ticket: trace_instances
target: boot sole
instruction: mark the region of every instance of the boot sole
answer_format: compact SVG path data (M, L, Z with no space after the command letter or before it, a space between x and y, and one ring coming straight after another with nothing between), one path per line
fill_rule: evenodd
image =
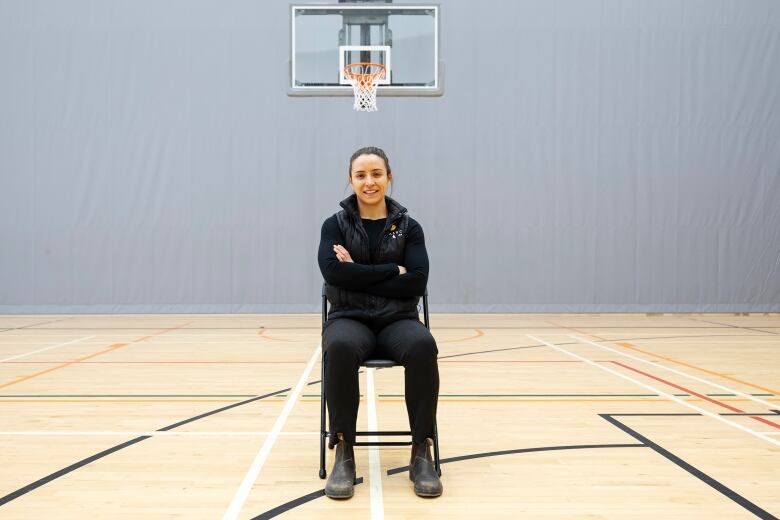
M441 496L442 492L436 493L427 493L419 492L416 488L414 491L417 496L425 498L433 498Z
M347 499L351 498L354 496L354 492L350 494L341 495L330 493L325 493L326 496L332 499L338 499L336 500Z

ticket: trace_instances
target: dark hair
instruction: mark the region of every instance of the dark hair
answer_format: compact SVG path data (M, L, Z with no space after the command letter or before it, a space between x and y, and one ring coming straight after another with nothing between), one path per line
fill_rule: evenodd
M388 158L386 154L381 148L368 146L370 147L364 147L359 149L353 153L350 159L349 166L349 173L351 177L351 168L353 163L355 159L362 155L375 155L379 157L384 161L386 169L388 174L391 174L391 170Z

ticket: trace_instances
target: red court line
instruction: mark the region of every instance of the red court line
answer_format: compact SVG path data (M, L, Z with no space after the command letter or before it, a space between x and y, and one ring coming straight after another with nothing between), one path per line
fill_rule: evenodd
M624 368L635 372L690 394L736 413L747 413L745 411L729 405L717 400L666 380L630 366L618 361L611 361L611 362ZM780 430L780 424L768 420L761 417L753 416L749 416L750 418L758 421Z

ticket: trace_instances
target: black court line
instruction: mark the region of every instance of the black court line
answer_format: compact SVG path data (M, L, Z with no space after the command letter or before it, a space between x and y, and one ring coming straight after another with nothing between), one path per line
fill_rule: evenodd
M324 488L303 496L276 507L250 519L253 520L264 520L272 518L288 511L294 508L309 502L315 499L325 496ZM355 481L356 485L363 483L363 477L358 477Z
M570 445L515 449L511 450L504 450L474 454L452 457L440 460L441 464L456 462L466 460L482 458L515 454L548 451L587 449L612 448L647 447L643 444L592 444L588 445ZM387 471L387 475L392 475L405 472L409 470L409 465L391 469Z
M65 318L43 322L28 325L20 327L14 327L5 329L0 332L4 332L9 331L26 329L34 327L41 325L63 321L71 318L69 317ZM51 330L57 330L56 328ZM68 330L67 328L62 330Z
M459 357L479 354L490 353L523 349L539 348L547 346L545 345L531 345L529 346L524 346L512 347L497 349L464 353L445 356L440 356L436 359L447 359L455 357ZM570 344L576 343L575 341Z
M724 335L711 334L707 335L666 336L652 337L639 337L619 338L600 340L594 341L597 343L606 342L629 341L650 340L673 339L707 338L722 337L766 337L758 334L744 334L740 335L734 334ZM536 345L531 345L512 347L490 350L464 353L438 357L438 359L445 359L479 354L490 353L523 349L546 347L544 344L538 344ZM568 342L552 343L558 346L581 345L580 342L572 341L574 342Z
M774 335L778 335L778 333L774 332L767 331L756 328L742 326L723 323L701 319L689 317L684 317L694 321L712 324L716 325L744 330L756 331Z
M711 487L756 516L765 520L779 520L775 516L760 507L730 488L721 483L641 434L614 418L614 416L639 416L643 414L598 414L604 419L634 438L641 442L673 463ZM689 416L694 415L701 416L701 414L645 414L656 416L664 415L669 416Z
M70 473L90 463L105 457L115 452L150 438L152 436L140 436L107 449L48 475L38 480L0 498L0 506L5 504L30 492L54 480ZM221 412L236 407L289 391L289 388L281 390L235 403L195 416L161 428L155 431L168 431L178 427Z
M604 444L600 445L586 445L554 446L508 450L480 453L453 457L440 460L440 464L450 463L465 460L514 454L547 451L602 448L644 447L648 447L643 444ZM278 506L252 518L252 520L266 520L272 518L315 499L325 496L324 489L321 489L314 492L302 496ZM392 475L408 471L409 466L387 470L387 475ZM356 483L362 483L364 478L360 477Z

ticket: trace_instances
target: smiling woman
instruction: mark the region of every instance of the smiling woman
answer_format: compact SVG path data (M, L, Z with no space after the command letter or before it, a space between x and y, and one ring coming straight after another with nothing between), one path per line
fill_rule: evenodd
M338 441L334 466L324 491L330 498L348 498L353 495L355 474L354 451L357 413L359 401L358 368L368 357L392 359L405 367L406 402L413 439L410 467L415 493L426 498L442 494L442 485L433 464L430 447L434 432L439 383L436 342L426 327L420 322L417 306L426 286L429 266L422 228L399 203L385 194L393 179L388 158L383 150L373 147L358 149L350 159L349 181L355 193L341 202L342 210L330 217L323 223L318 255L320 269L328 285L326 294L331 305L322 339L330 436Z

